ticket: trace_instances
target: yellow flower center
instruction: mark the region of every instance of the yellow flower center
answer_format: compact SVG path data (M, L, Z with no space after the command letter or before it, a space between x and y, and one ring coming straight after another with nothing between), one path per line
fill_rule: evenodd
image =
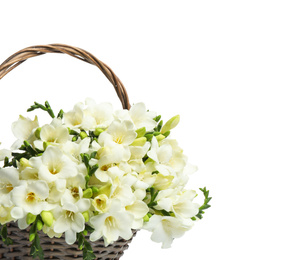
M36 196L34 192L29 192L26 197L26 201L30 203L34 202L36 200Z

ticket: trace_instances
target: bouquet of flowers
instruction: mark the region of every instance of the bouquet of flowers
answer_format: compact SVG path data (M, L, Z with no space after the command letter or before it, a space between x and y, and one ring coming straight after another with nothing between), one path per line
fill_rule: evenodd
M31 256L43 258L43 253L37 232L41 230L50 237L61 237L64 233L66 244L73 244L77 242L84 251L84 259L92 259L96 257L90 248L89 242L104 238L105 247L122 237L127 240L132 237L132 230L146 229L152 233L151 237L153 241L162 243L163 248L169 248L174 238L178 238L191 229L195 221L202 218L203 210L208 209L210 199L208 189L201 189L205 198L201 205L193 201L198 193L194 190L186 190L185 186L191 173L197 168L189 164L186 157L175 139L170 138L170 132L179 122L179 116L175 116L163 124L160 115L147 110L144 103L135 104L129 110L125 109L114 111L112 105L108 103L97 104L94 100L88 99L83 103L77 103L71 111L65 113L61 109L56 117L49 103L42 104L35 102L27 111L41 109L49 113L52 118L48 124L40 126L36 115L34 119L22 116L12 124L12 131L17 139L10 150L0 149L0 160L4 163L0 169L0 219L2 240L8 245L12 242L7 233L6 223L17 222L20 229L27 229L30 225Z

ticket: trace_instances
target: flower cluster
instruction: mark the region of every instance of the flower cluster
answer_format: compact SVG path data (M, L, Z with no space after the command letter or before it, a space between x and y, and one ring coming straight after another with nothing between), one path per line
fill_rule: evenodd
M175 116L164 124L154 112L148 111L143 103L134 104L130 110L114 111L111 105L107 103L97 104L93 99L87 99L85 103L77 103L72 110L66 113L61 110L56 117L48 102L43 105L36 103L27 110L41 109L47 111L52 117L51 123L39 126L37 115L34 120L21 116L12 126L12 131L17 139L10 150L4 149L0 150L0 158L3 162L3 167L0 167L0 222L2 226L11 221L17 222L20 229L26 229L30 224L30 241L37 239L37 229L40 229L50 237L65 235L66 242L71 245L88 233L91 242L103 238L106 246L112 243L121 237L127 240L131 238L133 229L145 229L152 232L151 240L162 243L163 248L169 248L174 238L180 237L193 226L194 220L201 218L202 210L209 207L208 191L202 189L206 198L202 207L193 201L197 195L196 191L184 189L190 174L197 168L190 165L177 142L169 137L170 131L179 123L179 116Z

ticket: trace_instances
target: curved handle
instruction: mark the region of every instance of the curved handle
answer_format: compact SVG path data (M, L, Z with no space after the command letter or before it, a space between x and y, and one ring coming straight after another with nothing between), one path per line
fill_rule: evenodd
M47 45L42 45L32 46L21 50L12 55L7 59L0 65L0 79L1 79L12 70L18 66L29 58L42 55L48 53L62 53L67 54L73 57L91 64L97 66L107 78L111 83L114 87L117 94L121 102L124 109L130 109L130 105L128 95L126 90L123 84L110 68L90 53L82 49L62 44L51 44Z

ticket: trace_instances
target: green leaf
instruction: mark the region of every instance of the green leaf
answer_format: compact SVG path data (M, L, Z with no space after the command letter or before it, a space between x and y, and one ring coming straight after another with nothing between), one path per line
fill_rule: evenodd
M203 204L199 209L199 211L197 215L196 216L197 218L202 219L203 217L202 215L206 212L202 211L211 207L212 206L208 204L212 198L213 197L209 197L209 190L206 189L206 187L202 188L199 189L203 192L205 199ZM197 219L194 217L190 219L195 220Z
M83 257L83 260L92 260L96 259L96 255L93 252L91 245L85 240L84 241Z
M91 260L96 259L96 257L90 244L85 238L82 232L77 234L78 243L78 247L83 250L83 260Z
M36 231L35 236L35 237L31 246L30 255L34 258L39 257L39 259L44 260L44 253L40 243L40 240L38 235Z
M3 225L0 233L2 240L4 243L4 244L8 246L9 245L13 244L13 240L12 239L8 237L7 225L5 225L7 224Z

